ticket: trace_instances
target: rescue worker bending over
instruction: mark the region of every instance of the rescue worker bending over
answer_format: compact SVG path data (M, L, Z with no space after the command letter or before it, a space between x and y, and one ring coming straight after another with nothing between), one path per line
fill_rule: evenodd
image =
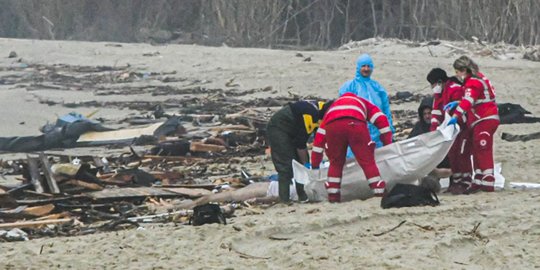
M326 186L328 194L328 200L331 202L341 202L341 192L340 192L343 167L346 161L347 146L350 146L357 161L363 170L368 181L370 187L376 196L381 196L385 193L386 182L382 180L374 157L375 143L371 139L367 124L369 122L373 124L379 129L381 142L385 145L392 143L392 134L387 117L382 113L380 109L365 99L359 97L351 93L345 93L339 98L329 107L315 136L311 159L312 168L316 169L319 168L323 155L323 151L326 147L326 154L329 158L330 164Z
M293 159L303 164L309 162L308 152L306 144L309 137L319 125L320 120L324 116L324 111L328 106L321 102L299 101L298 102L287 104L273 115L267 125L267 140L270 146L272 160L278 175L280 201L285 202L290 202L290 186L293 176L292 161ZM295 183L299 201L307 201L307 197L302 184Z
M461 194L471 185L472 179L471 148L470 135L470 131L465 123L467 118L464 116L458 122L460 127L460 131L448 153L448 158L452 172L449 185L447 192L456 195ZM433 68L427 76L427 81L432 85L434 99L433 106L431 124L431 131L435 130L444 119L444 106L451 102L461 100L464 95L464 90L461 83L456 76L448 77L445 71L439 68ZM448 112L452 115L453 111Z

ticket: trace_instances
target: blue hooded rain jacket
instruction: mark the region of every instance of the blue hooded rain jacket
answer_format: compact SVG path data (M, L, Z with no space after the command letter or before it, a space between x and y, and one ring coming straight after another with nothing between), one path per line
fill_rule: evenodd
M363 77L360 71L362 66L369 65L373 71L374 69L374 65L371 57L367 54L362 54L357 60L357 65L355 78L343 84L339 91L339 96L340 96L346 93L353 93L360 97L365 98L378 107L388 118L392 133L395 133L390 108L388 95L386 91L377 81L373 80L369 77ZM379 138L380 133L376 127L370 123L368 123L369 132L373 141L376 142L377 147L381 147L382 143ZM349 147L347 157L353 157Z

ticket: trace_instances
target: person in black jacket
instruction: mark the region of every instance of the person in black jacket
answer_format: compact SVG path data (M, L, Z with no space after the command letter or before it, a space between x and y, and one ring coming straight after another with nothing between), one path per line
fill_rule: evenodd
M422 100L420 105L418 108L418 114L419 118L417 123L416 123L408 137L409 138L415 137L421 134L426 133L430 131L431 121L431 116L433 100L433 97L427 97Z
M267 125L267 140L269 144L272 160L278 174L280 202L290 202L290 186L293 177L292 160L296 160L302 164L308 163L309 159L307 147L307 142L311 134L315 132L324 114L330 103L305 101L300 101L287 104L273 115ZM307 197L302 184L295 183L299 201L307 201Z

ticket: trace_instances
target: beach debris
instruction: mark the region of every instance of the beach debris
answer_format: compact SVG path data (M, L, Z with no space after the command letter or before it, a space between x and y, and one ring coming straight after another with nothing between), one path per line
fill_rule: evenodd
M16 52L15 51L11 51L8 56L8 58L16 58L18 56Z
M506 141L513 142L520 141L524 142L537 139L540 139L540 132L536 132L522 135L514 135L509 133L503 132L501 138Z
M391 232L395 230L407 222L408 221L404 220L402 221L397 225L385 231L379 233L375 233L374 236L381 236L390 232Z
M524 108L520 104L506 103L501 103L496 106L498 106L500 121L501 124L505 124L528 123L535 123L540 122L540 117L536 117L532 116L532 113Z
M143 52L142 56L151 57L155 56L159 56L161 54L157 51L154 52L144 53Z
M518 189L540 189L540 185L539 183L521 182L510 182L509 185L511 188Z
M268 179L245 167L260 167L268 145L265 140L266 125L273 113L287 103L300 99L318 99L291 93L285 96L267 96L247 99L245 95L276 92L271 85L243 90L234 77L228 80L225 88L209 88L210 80L198 80L177 76L176 72L139 71L129 65L99 66L54 65L29 63L24 66L14 66L9 68L22 74L1 78L5 84L19 84L44 104L72 108L91 107L94 112L103 108L111 108L131 110L137 112L120 119L86 116L76 112L62 117L43 129L44 135L27 137L11 137L3 142L10 144L17 141L21 147L11 150L17 152L30 152L24 158L0 162L0 174L21 180L19 184L0 188L0 218L4 225L19 227L30 238L82 235L110 230L129 229L141 229L140 224L148 222L171 222L187 224L195 206L212 202L219 203L225 217L229 218L237 207L242 208L242 214L261 215L278 200L274 197L267 197ZM48 98L36 92L46 89L52 91L90 91L95 95L152 95L159 101L114 99L110 101L90 100L71 102ZM36 137L62 143L55 146L61 151L73 147L100 147L100 154L71 154L55 150L37 149L28 150ZM395 112L397 128L404 131L417 116L416 111ZM89 130L80 134L73 132L72 124L83 125L104 124L124 127L113 130ZM71 135L69 144L64 144L66 131ZM58 129L54 123L61 123Z
M226 225L226 219L224 214L221 208L218 204L208 203L209 204L199 205L193 208L193 214L189 220L189 224L195 226L200 226L205 224L209 224L216 223Z
M489 240L488 238L480 233L479 228L481 224L481 222L477 222L479 223L476 223L472 229L473 230L467 231L459 231L460 234L463 235L469 236L473 238L484 242L488 242Z
M29 240L28 235L27 233L18 228L14 228L8 231L4 230L0 230L0 239L3 239L7 241L27 241Z
M535 47L537 48L533 48L527 49L527 51L523 54L523 58L529 60L539 62L540 60L540 47Z

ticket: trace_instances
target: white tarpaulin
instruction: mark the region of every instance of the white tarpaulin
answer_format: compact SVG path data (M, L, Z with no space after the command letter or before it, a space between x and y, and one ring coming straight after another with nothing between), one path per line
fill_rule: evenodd
M397 183L404 183L411 184L425 176L435 168L444 159L453 143L459 131L459 126L455 125L447 126L445 121L438 130L420 135L416 137L401 141L395 142L391 144L375 150L375 159L382 177L387 183L387 187L390 188ZM343 171L341 191L342 201L347 201L355 199L366 199L372 196L372 194L363 171L354 158L348 159ZM324 184L327 178L328 167L322 167L318 170L310 170L306 168L301 164L293 160L293 164L294 178L297 182L305 184L305 190L308 196L311 201L320 201L327 200L327 195Z

